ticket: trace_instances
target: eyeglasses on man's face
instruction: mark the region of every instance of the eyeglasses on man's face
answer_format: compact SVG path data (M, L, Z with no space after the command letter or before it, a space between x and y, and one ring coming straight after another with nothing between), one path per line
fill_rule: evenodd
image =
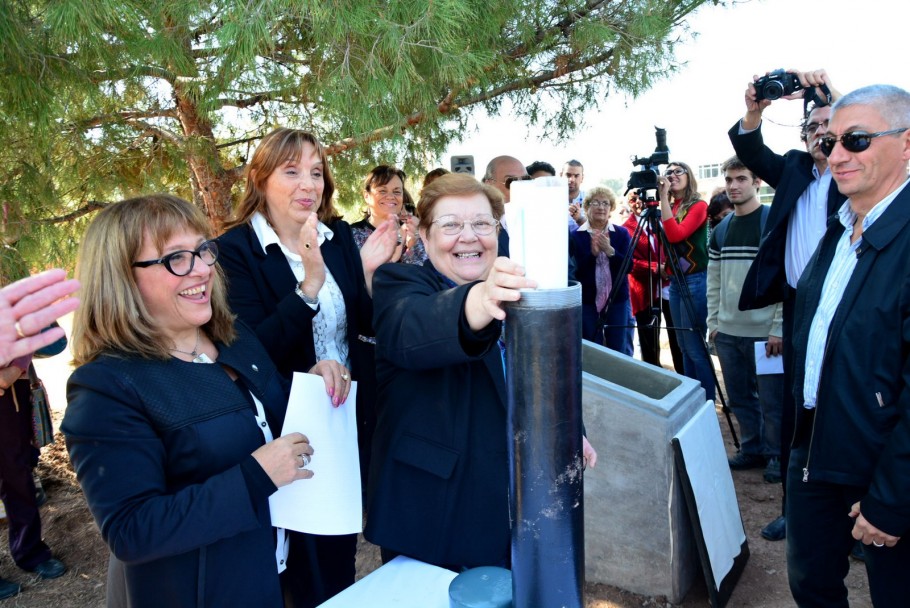
M534 179L529 175L525 175L521 176L507 176L503 183L507 189L511 189L510 188L513 182L518 181L528 181Z
M160 264L164 265L167 271L176 276L182 277L187 275L193 270L196 257L208 266L214 265L218 256L218 247L214 241L209 240L203 242L195 251L185 250L176 251L155 260L133 262L132 266L142 268Z
M836 144L839 141L848 152L856 153L865 151L870 147L873 139L882 136L898 134L908 130L908 128L899 128L890 130L871 133L860 131L847 132L839 136L835 136L827 135L819 139L819 148L823 154L827 157L831 155Z
M442 233L449 236L453 236L461 234L464 229L465 225L470 225L475 235L482 236L492 234L500 222L490 215L479 215L470 220L463 220L453 215L443 215L430 223L437 226Z
M672 169L667 169L664 174L665 177L675 176L680 177L687 173L685 169L677 167Z

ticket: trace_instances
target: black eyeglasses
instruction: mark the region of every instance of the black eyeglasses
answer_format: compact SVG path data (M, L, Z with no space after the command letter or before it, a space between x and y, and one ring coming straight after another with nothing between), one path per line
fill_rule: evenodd
M218 255L218 249L217 244L213 241L209 240L204 242L195 250L182 250L173 252L156 260L142 261L134 262L131 266L143 268L159 264L163 264L169 273L179 277L188 275L193 270L195 259L197 256L208 266L212 266L216 262Z
M664 174L665 177L674 176L681 177L687 173L685 169L681 168L676 168L674 169L667 169Z
M847 151L855 153L862 152L869 148L873 139L881 136L898 134L908 130L908 128L899 128L890 130L872 133L868 133L861 131L848 132L836 137L828 135L819 139L818 147L827 158L832 153L836 143L840 142Z
M507 177L503 183L507 189L510 189L512 183L516 181L528 181L534 179L529 175L524 175L522 176L511 176Z

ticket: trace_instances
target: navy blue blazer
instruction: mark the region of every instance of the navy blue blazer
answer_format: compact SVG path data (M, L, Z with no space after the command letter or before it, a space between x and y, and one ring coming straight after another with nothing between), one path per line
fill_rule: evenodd
M295 293L296 279L286 258L277 245L272 245L264 252L252 227L245 223L230 230L218 238L219 262L227 277L229 302L232 309L243 321L252 327L282 374L290 379L295 371L306 372L317 362L311 322L316 313ZM354 380L361 380L361 376L372 375L372 366L366 362L358 335L372 336L372 301L367 293L361 259L349 225L340 220L328 224L335 236L324 241L320 248L326 266L336 280L343 296L347 318L352 374Z
M251 454L264 443L248 391L260 398L273 434L279 435L287 404L288 386L250 330L238 324L239 337L230 347L220 343L218 363L233 368L241 378L235 384L218 364L195 364L172 358L164 360L138 358L127 353L110 353L78 368L68 380L66 416L61 426L76 473L98 527L115 560L122 562L131 607L184 606L282 606L268 498L277 488Z
M472 283L450 289L428 261L424 266L385 264L374 275L374 295L378 392L377 397L378 420L375 434L368 497L369 504L365 537L374 544L436 565L484 566L508 564L510 550L508 448L506 421L506 390L502 357L497 342L502 326L497 320L476 334L467 326L463 306Z
M758 252L745 279L739 304L741 310L759 309L783 301L789 297L790 290L787 282L785 261L786 249L786 238L789 218L799 198L813 180L814 161L807 151L792 150L781 156L770 150L764 143L760 128L745 134L739 134L740 120L727 132L737 156L753 173L776 190ZM847 198L838 191L836 184L833 179L828 193L827 210L829 216L835 213Z

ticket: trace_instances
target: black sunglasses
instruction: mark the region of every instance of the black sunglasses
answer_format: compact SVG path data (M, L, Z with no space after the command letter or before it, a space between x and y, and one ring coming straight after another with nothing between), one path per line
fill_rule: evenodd
M176 276L185 276L192 272L197 255L206 265L211 266L216 262L218 255L218 249L217 244L213 241L209 240L204 242L195 250L182 250L173 252L156 260L142 261L133 262L132 266L143 268L159 264L163 264L168 272Z
M908 128L901 128L872 133L868 133L861 131L848 132L836 137L828 135L819 139L818 147L827 158L832 153L836 143L840 142L847 151L855 153L862 152L869 148L873 139L881 136L898 134L908 130Z
M512 183L516 181L526 181L534 179L528 175L524 175L522 176L510 176L505 179L504 184L507 189L510 189Z

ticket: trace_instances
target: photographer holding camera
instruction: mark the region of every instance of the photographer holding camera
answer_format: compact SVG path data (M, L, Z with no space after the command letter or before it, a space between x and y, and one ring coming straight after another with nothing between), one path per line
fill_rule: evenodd
M795 292L797 283L825 231L827 220L846 199L839 192L828 168L827 158L818 147L819 141L826 135L832 103L840 97L824 69L805 72L778 70L760 78L755 75L745 91L746 114L728 132L737 156L758 177L776 190L763 233L761 245L745 280L739 304L740 310L755 310L783 301L783 351L786 388L792 385L792 344ZM807 151L792 150L783 155L776 154L764 144L761 131L762 112L777 98L803 100L804 108L800 136ZM789 446L792 438L795 407L791 391L784 390L781 432L781 471L786 494L786 473L789 460ZM767 540L780 540L786 537L786 520L781 515L760 532Z

